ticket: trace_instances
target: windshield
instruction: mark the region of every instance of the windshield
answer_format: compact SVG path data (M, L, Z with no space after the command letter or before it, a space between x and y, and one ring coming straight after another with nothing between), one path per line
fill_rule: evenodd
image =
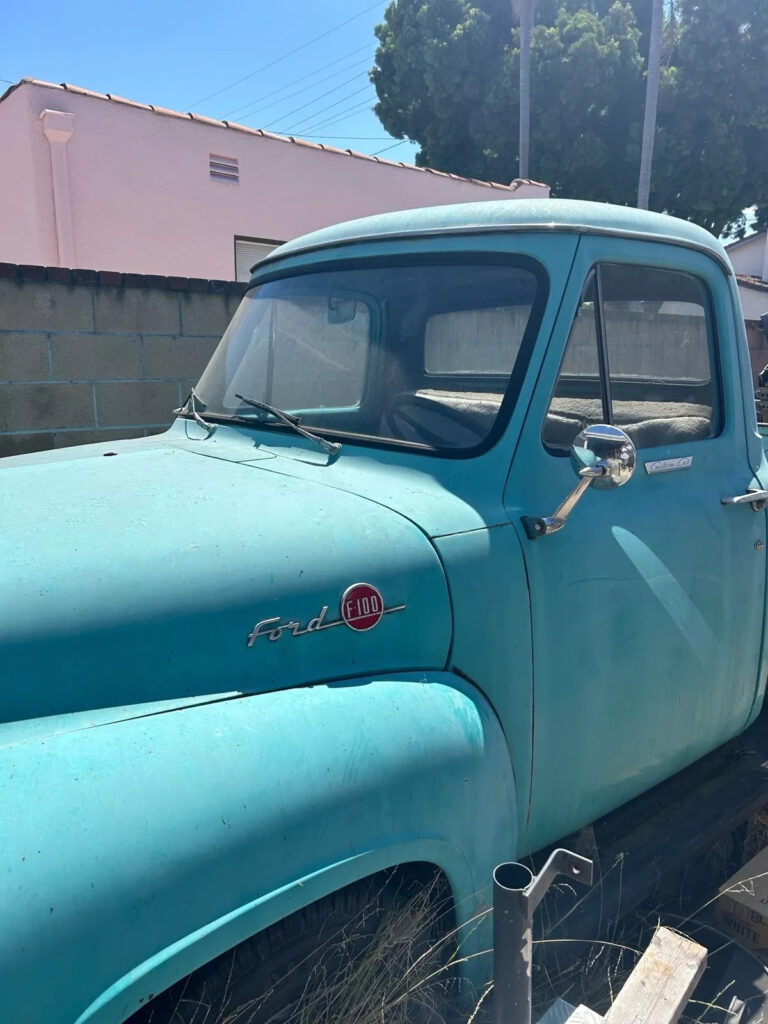
M403 445L447 453L468 452L490 442L503 404L506 410L515 397L504 399L535 333L534 315L541 286L531 263L519 262L436 263L431 265L354 266L275 279L254 287L247 293L195 392L204 416L247 418L262 427L286 432L290 425L254 406L260 402L297 418L302 427L336 439Z

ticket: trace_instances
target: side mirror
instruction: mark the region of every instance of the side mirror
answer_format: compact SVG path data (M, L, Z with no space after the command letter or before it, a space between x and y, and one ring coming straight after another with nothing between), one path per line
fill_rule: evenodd
M636 450L633 443L626 433L614 426L602 424L585 427L574 440L571 450L571 464L577 476L589 478L596 490L607 490L622 486L632 477L636 464ZM600 469L599 473L592 472L596 468Z
M574 441L571 450L571 464L580 481L551 516L543 517L525 516L522 520L528 538L535 539L556 532L564 526L568 516L588 487L593 486L599 490L607 490L622 486L632 477L636 464L636 449L628 435L618 428L608 424L596 424L588 427L581 431Z

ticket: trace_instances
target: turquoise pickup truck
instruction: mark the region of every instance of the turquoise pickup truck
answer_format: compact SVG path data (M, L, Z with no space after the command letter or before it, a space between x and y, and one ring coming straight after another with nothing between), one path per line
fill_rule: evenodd
M664 216L589 203L535 200L422 209L342 224L289 242L258 265L232 325L169 431L161 436L10 458L0 464L3 500L0 540L0 787L0 1022L18 1024L108 1024L199 1020L185 1006L243 1007L253 1023L298 1020L306 972L329 921L341 922L382 879L438 880L457 930L483 913L494 865L536 851L645 791L743 730L760 711L766 678L765 611L767 466L755 419L747 346L734 276L722 247L702 229ZM483 927L470 929L460 970L481 983L492 969Z

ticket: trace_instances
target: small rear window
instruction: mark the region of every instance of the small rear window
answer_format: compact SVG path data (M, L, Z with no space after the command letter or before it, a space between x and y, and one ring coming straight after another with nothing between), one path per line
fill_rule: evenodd
M534 295L533 286L527 300L513 306L500 306L482 309L464 309L435 315L429 318L425 327L425 366L427 373L460 375L467 374L494 375L509 374L516 360L529 318Z

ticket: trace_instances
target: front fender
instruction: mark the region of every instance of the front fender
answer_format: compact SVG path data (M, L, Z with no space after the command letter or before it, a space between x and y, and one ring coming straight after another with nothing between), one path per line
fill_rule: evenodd
M448 672L356 680L239 698L23 742L0 749L2 805L8 827L0 844L0 862L5 886L0 953L0 1021L94 1024L124 1020L144 1000L207 961L294 910L379 869L406 861L431 861L444 870L452 885L460 920L469 918L479 904L495 863L515 856L515 794L509 755L496 717L481 695Z

